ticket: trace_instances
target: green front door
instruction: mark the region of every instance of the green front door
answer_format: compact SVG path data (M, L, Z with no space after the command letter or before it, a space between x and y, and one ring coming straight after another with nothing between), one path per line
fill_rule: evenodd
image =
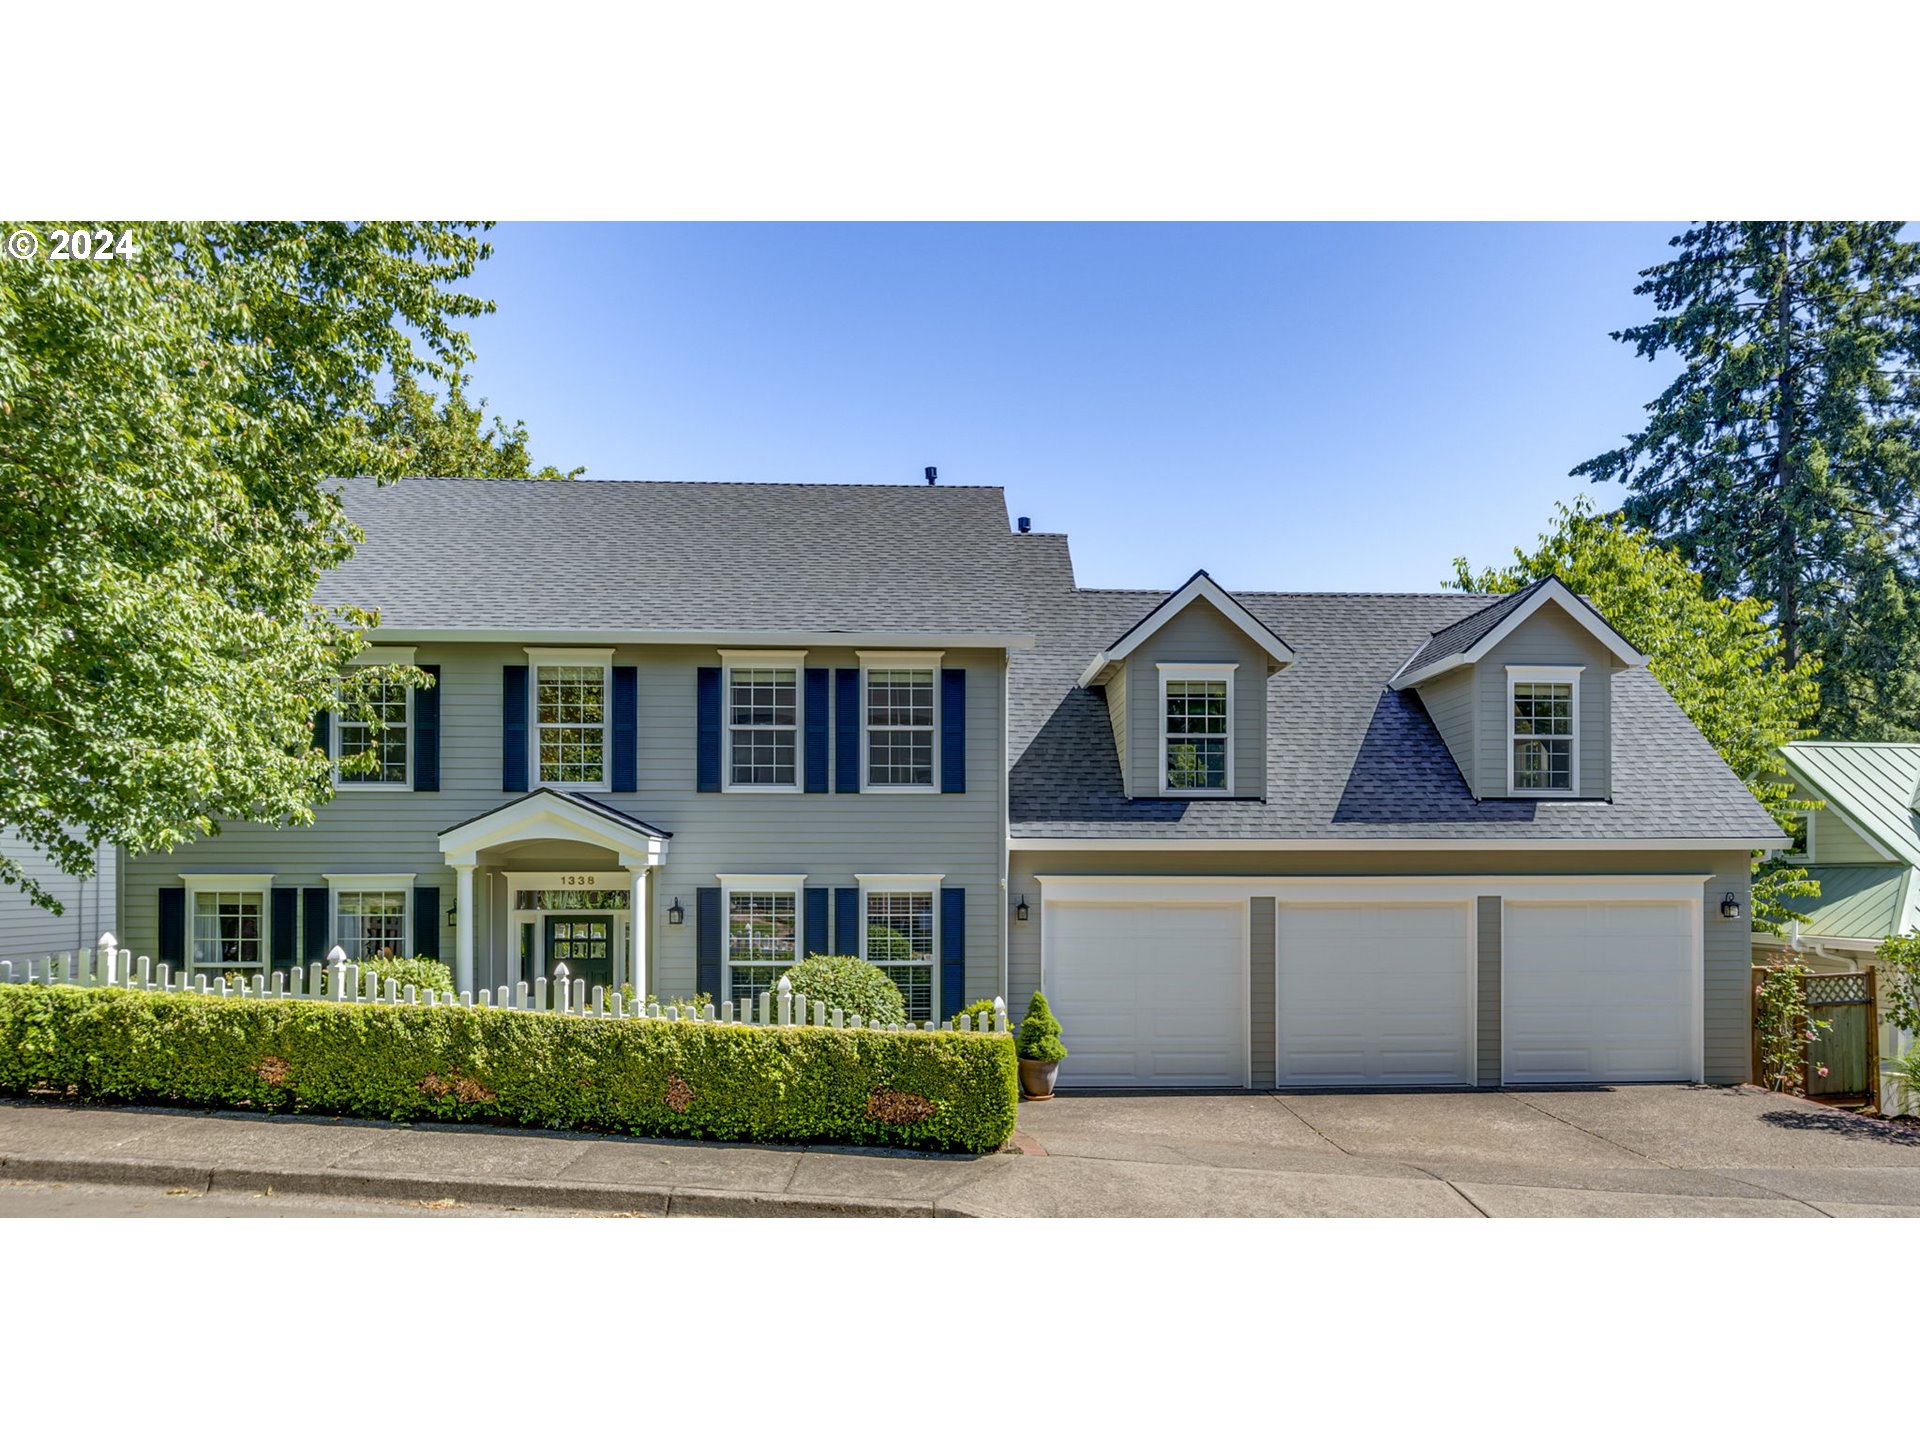
M566 965L568 983L585 980L590 996L593 985L611 987L613 975L613 921L608 915L551 915L546 918L546 972L550 981L557 981L559 965Z

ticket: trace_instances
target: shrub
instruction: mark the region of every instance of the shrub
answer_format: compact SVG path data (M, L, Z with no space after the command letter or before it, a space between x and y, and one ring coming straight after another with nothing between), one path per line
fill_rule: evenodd
M1057 1062L1066 1058L1068 1052L1060 1038L1061 1030L1043 993L1035 991L1026 1013L1017 1030L1016 1043L1019 1058L1042 1062Z
M1911 1112L1920 1113L1920 1043L1915 1043L1895 1062L1894 1070L1902 1091L1903 1108Z
M1897 1029L1920 1033L1920 929L1907 935L1886 937L1875 950L1879 973L1879 1003L1882 1017Z
M1006 1036L679 1023L473 1008L332 1004L55 986L0 986L0 1093L55 1089L78 1097L346 1115L399 1121L450 1120L727 1140L898 1145L978 1152L998 1148L1013 1132L1018 1092L1014 1051Z
M453 992L455 982L450 968L442 962L422 955L408 957L396 956L375 957L356 962L359 967L359 985L364 995L368 974L373 975L376 992L383 992L385 981L391 978L402 992L408 984L416 986L416 993L423 995L428 988L443 993ZM331 967L323 972L323 993L331 993L333 978Z
M994 1001L990 999L972 1001L955 1014L953 1020L956 1026L961 1015L969 1016L975 1030L990 1029L994 1019Z
M877 1020L883 1025L906 1022L905 1003L901 992L884 970L856 957L811 954L784 972L795 996L804 994L810 1001L824 1001L830 1013L837 1006L849 1016L857 1013L866 1021Z
M1803 1093L1806 1082L1805 1066L1808 1048L1817 1042L1821 1031L1831 1028L1832 1021L1814 1020L1806 1003L1805 979L1812 972L1796 959L1793 952L1786 952L1781 962L1764 970L1755 988L1754 1024L1757 1033L1760 1074L1754 1078L1773 1091Z

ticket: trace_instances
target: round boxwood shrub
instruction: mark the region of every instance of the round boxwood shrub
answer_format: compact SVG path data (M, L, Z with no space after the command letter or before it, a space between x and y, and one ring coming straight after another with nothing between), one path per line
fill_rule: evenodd
M1040 1062L1057 1062L1065 1059L1068 1053L1060 1038L1061 1030L1043 993L1035 991L1025 1016L1018 1026L1016 1037L1017 1055L1023 1059Z
M838 1006L849 1018L856 1013L866 1021L878 1020L883 1025L905 1022L905 1003L901 991L881 968L855 957L812 954L784 972L794 994L825 1003L829 1011Z
M446 963L417 954L410 957L394 956L377 956L358 961L360 986L363 994L369 973L373 974L376 993L384 993L385 980L392 979L403 994L407 985L413 984L421 997L429 988L445 994L454 990L454 977ZM330 994L334 975L330 966L323 971L323 990Z

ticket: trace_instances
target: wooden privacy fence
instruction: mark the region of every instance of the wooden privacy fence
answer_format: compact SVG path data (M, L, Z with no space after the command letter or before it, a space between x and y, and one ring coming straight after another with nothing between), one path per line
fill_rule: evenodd
M1807 1097L1831 1103L1879 1104L1880 1098L1876 972L1870 968L1862 971L1807 974L1799 981L1811 1021L1831 1021L1829 1029L1813 1028L1819 1039L1801 1043ZM1756 1084L1762 1083L1756 1011L1752 1075ZM1757 966L1751 974L1757 989L1769 971Z
M477 992L420 991L389 978L380 983L375 973L349 961L337 946L327 962L241 979L237 985L222 977L173 975L168 966L117 947L114 936L105 934L97 947L23 962L0 961L0 984L55 984L277 1000L491 1008L613 1018L782 1026L1011 1033L1003 998L995 997L992 1017L976 1026L967 1014L955 1021L884 1024L793 992L788 978L781 976L776 991L762 993L755 1002L707 1004L697 1010L693 1006L629 1005L620 991L565 978L565 966L558 967L553 983L544 978Z

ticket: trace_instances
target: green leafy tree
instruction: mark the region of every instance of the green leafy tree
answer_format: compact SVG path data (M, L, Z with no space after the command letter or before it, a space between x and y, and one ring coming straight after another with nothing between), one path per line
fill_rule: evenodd
M340 677L377 615L311 602L316 577L348 556L357 537L327 481L337 475L401 476L407 454L367 426L381 376L453 378L471 351L460 322L492 307L456 288L490 251L471 224L176 223L136 226L137 253L88 262L0 259L0 755L0 822L72 875L89 874L94 844L161 850L218 830L224 818L303 824L331 794L328 760L311 745L313 714L331 706L373 721L369 700L384 682L424 683L412 667L369 666ZM0 861L0 878L59 908L11 862Z
M1759 597L1735 600L1708 594L1701 576L1673 549L1658 544L1617 515L1597 515L1585 499L1557 507L1557 523L1531 553L1515 549L1513 564L1474 572L1463 557L1455 559L1455 587L1481 593L1507 593L1551 575L1593 602L1635 648L1648 657L1649 669L1782 828L1793 832L1812 803L1795 795L1781 768L1779 746L1812 734L1807 726L1819 703L1818 661L1809 657L1791 668L1783 662L1783 642ZM1751 907L1756 923L1775 930L1794 915L1789 900L1819 893L1802 868L1769 864L1755 876Z
M470 377L457 372L449 377L444 401L409 374L397 376L385 401L373 409L368 421L373 440L400 453L408 476L508 479L571 480L585 474L585 466L563 472L552 466L533 467L528 430L523 420L509 425L497 414L488 421L485 398L475 404L467 401L465 389Z
M1820 733L1831 738L1920 739L1920 574L1916 570L1916 489L1920 487L1920 246L1899 238L1903 223L1742 222L1701 224L1674 238L1675 258L1646 270L1635 293L1653 297L1657 317L1613 334L1649 360L1670 353L1685 362L1678 376L1647 408L1648 424L1623 444L1576 467L1572 473L1628 486L1624 513L1700 568L1713 594L1762 598L1779 630L1781 661L1790 668L1805 654L1822 657Z

